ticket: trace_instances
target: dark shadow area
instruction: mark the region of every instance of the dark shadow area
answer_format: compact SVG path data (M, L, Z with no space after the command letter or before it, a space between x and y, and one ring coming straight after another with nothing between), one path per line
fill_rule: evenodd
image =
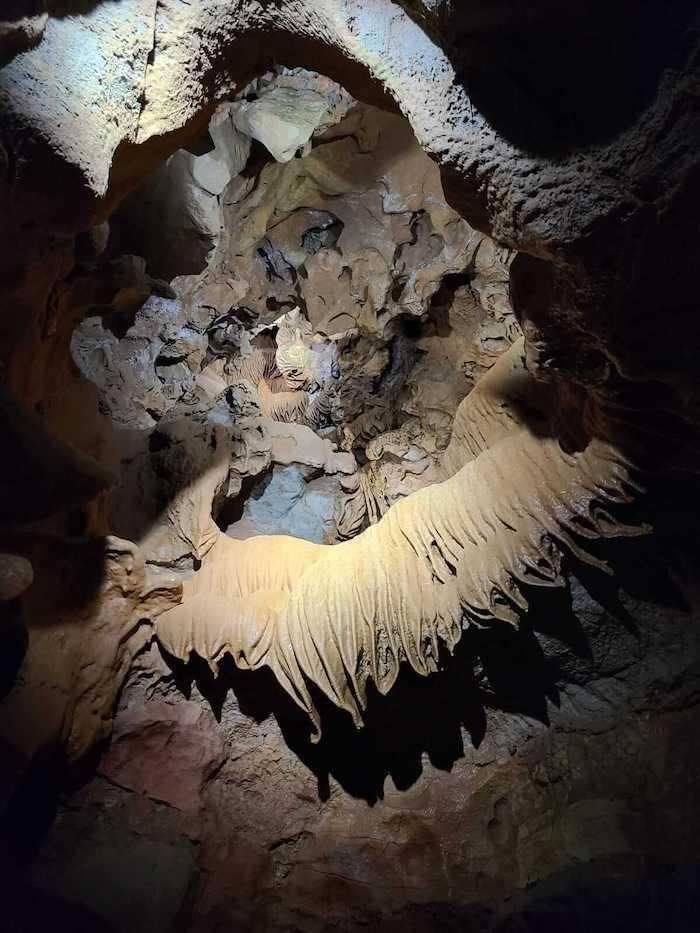
M89 611L105 579L107 552L107 542L105 538L72 537L46 533L4 534L0 531L0 549L28 558L34 569L34 581L21 597L21 612L34 630L66 623L66 616L70 616L73 624L81 624L80 610Z
M665 68L681 68L691 47L697 20L697 3L685 0L670 4L661 0L618 0L612 3L598 0L573 5L544 0L525 5L482 2L453 5L443 31L452 44L446 50L467 93L487 121L502 137L527 152L554 157L612 140L635 122L657 93Z
M532 884L496 909L490 905L415 904L402 908L396 915L382 921L381 930L390 933L424 933L429 930L441 933L659 933L695 933L700 909L700 866L653 862L643 865L634 860L610 859L595 865L583 864L574 871L561 872L542 882Z
M15 525L24 526L86 503L111 485L116 478L106 467L50 434L40 416L3 390L0 393L0 429L8 456L4 456L0 463L0 515L3 526Z
M114 928L100 916L84 906L51 895L12 876L4 876L0 884L0 928L5 933L43 933L49 929L59 933L114 933Z
M0 655L0 701L9 693L14 684L29 643L28 635L23 618L21 600L17 599L9 603L0 603L0 629L3 633L3 646Z
M104 743L97 744L79 761L67 765L63 748L56 744L44 747L35 757L29 767L21 759L13 760L14 752L0 740L0 759L3 765L0 787L5 804L0 815L0 921L11 900L2 900L14 883L22 885L21 873L34 857L57 814L61 795L75 790L94 776L99 759L104 749ZM15 775L21 775L21 780L13 787ZM3 891L2 883L8 886ZM1 924L0 930L6 931Z
M660 930L676 933L689 933L697 929L697 918L700 907L700 865L661 863L651 860L646 864L640 864L636 859L607 859L603 865L582 865L575 871L561 872L516 894L503 912L507 915L495 925L493 933L559 933L563 931L597 931L601 933L655 933Z
M67 776L60 749L56 747L51 747L38 754L28 770L23 773L22 781L11 796L0 817L0 865L6 870L12 870L28 863L57 814L59 788L65 785Z

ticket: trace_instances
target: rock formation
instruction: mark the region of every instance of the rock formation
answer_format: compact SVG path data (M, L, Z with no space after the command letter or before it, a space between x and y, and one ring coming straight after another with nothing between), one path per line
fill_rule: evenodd
M155 625L159 640L171 654L186 661L194 650L216 669L227 652L241 668L270 667L292 698L319 722L307 682L316 685L360 724L370 681L382 695L393 686L403 660L421 675L438 670L441 640L452 652L465 624L498 619L513 623L529 606L522 586L561 586L561 562L564 546L586 562L600 564L577 540L637 533L640 529L623 525L610 514L611 505L629 502L637 488L624 453L594 435L580 452L566 454L541 423L542 438L534 433L537 424L519 418L518 405L528 389L520 340L481 381L460 408L445 468L451 476L398 503L378 524L352 541L332 547L300 547L300 541L261 536L239 545L221 536L214 546L205 568L185 584L183 605L165 614Z
M699 452L694 298L697 243L690 230L698 185L698 13L696 4L512 4L361 0L282 0L276 4L139 0L13 3L0 14L0 251L3 462L0 487L0 876L0 924L12 929L216 930L438 929L690 929L698 873L695 710L698 695L697 538L687 504L694 501Z

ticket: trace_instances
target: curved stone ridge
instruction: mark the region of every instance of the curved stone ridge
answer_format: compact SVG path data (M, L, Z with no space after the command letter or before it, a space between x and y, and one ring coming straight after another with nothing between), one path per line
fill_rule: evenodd
M689 245L678 238L676 215L693 197L698 162L694 108L686 105L699 73L693 44L700 16L696 4L681 2L673 18L659 1L634 25L618 10L608 20L540 1L527 16L508 4L484 11L483 4L433 5L385 0L286 0L273 4L215 1L207 4L159 3L154 0L99 4L87 12L46 21L41 42L16 54L0 75L0 100L12 149L6 158L12 176L2 195L7 215L19 228L28 218L54 229L77 231L92 225L166 155L201 133L217 102L231 98L272 56L280 62L299 60L342 81L359 98L387 104L391 98L409 120L420 143L441 163L452 202L472 225L522 253L512 272L517 311L525 330L530 361L599 388L617 374L678 384L682 377L667 370L652 333L632 344L624 338L640 300L660 281L675 282L668 296L668 316L675 320L689 311L691 257L680 266L677 257ZM567 39L585 23L574 62L560 61ZM553 99L547 55L562 65L562 90ZM581 70L599 52L600 73L593 87ZM56 193L65 183L80 194L69 210ZM521 83L514 83L501 64L511 55ZM529 47L538 53L532 61L518 51ZM618 95L607 113L605 94Z

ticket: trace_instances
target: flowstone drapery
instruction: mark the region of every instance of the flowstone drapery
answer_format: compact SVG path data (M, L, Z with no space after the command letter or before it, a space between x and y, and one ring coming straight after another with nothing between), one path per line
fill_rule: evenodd
M462 404L445 468L450 477L399 501L380 522L350 541L329 548L283 537L261 537L240 543L221 536L210 552L206 567L185 583L183 605L164 614L156 623L158 638L169 653L186 661L193 651L208 661L215 671L226 653L242 668L270 667L289 694L321 727L307 682L313 683L360 724L370 680L384 694L393 686L403 661L422 675L438 670L441 643L452 651L466 625L497 621L515 623L528 606L527 587L563 585L562 555L568 552L599 567L604 565L586 548L585 540L643 533L644 526L624 525L609 510L630 501L640 488L625 454L606 439L590 436L581 451L565 452L556 438L536 433L547 424L544 411L538 424L521 411L536 393L524 369L522 341L518 341L480 382Z

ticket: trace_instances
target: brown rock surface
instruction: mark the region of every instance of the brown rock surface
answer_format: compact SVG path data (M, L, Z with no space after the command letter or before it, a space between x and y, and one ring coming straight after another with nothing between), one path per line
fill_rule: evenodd
M498 649L478 637L456 655L444 676L423 682L407 675L389 698L373 703L369 725L360 733L331 709L321 745L310 746L304 725L270 682L228 670L216 683L203 668L169 675L155 653L143 656L123 696L115 727L118 740L101 771L121 786L141 784L128 794L98 779L69 799L31 875L42 888L51 882L64 841L79 832L85 847L62 863L63 889L95 849L125 844L124 859L137 840L180 847L197 840L197 859L191 875L192 893L182 920L190 930L357 930L378 924L389 929L561 930L596 922L603 930L626 929L647 921L683 930L681 907L666 913L669 900L688 905L698 816L693 774L699 750L695 723L699 667L697 629L684 613L666 608L663 616L645 594L623 596L624 610L638 626L637 634L622 625L576 582L568 622L564 602L544 599L532 617L547 658L537 670L537 643L527 634L505 638ZM132 886L123 876L104 880L99 896L83 891L82 902L93 907L109 893L119 901ZM636 591L641 560L651 580L657 559L642 546L624 576ZM571 650L543 633L556 615L578 649ZM175 702L178 689L187 689L190 700ZM157 805L172 794L172 808Z
M0 607L0 926L34 930L690 930L698 917L698 3L280 0L275 3L175 0L10 0L0 15L1 552L29 563ZM312 747L306 722L266 672L241 671L225 660L218 678L196 660L187 667L151 646L155 618L181 598L174 576L217 583L168 616L193 627L172 626L170 647L185 658L194 644L214 669L231 648L239 665L256 667L272 643L268 633L290 605L304 624L277 640L278 671L298 652L306 708L318 711L324 732ZM382 659L372 672L377 687L390 686L402 658L428 659L422 630L408 627L418 604L436 626L438 581L451 581L454 659L430 645L442 675L420 679L405 669L385 699L370 685L365 727L357 733L335 703L355 711L358 668L364 690L370 632L378 625ZM526 388L516 378L504 397L482 388L456 418L457 404L521 333L525 338ZM656 526L652 545L605 539L624 529L608 507L620 492L631 529ZM391 527L409 559L386 561ZM269 152L234 128L236 110ZM280 318L298 306L299 335ZM381 639L409 632L393 655ZM562 594L529 586L572 581ZM469 538L449 537L457 514ZM432 481L447 475L448 498ZM214 574L219 553L235 556Z
M200 793L204 785L223 762L223 743L216 730L216 723L212 715L198 705L185 702L170 704L154 701L145 710L123 715L113 733L109 750L100 763L98 773L117 785L184 811L196 810L200 804Z

